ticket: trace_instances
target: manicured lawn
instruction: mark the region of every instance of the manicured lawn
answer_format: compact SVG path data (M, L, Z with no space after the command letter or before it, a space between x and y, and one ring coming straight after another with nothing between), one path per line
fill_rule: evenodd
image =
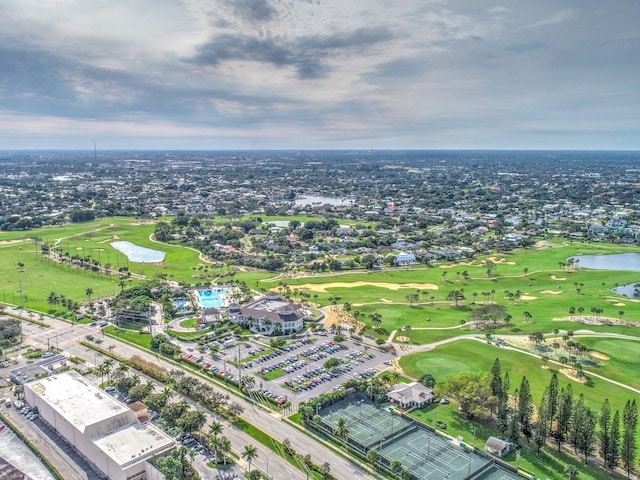
M267 374L264 375L256 374L265 380L273 380L282 377L286 373L283 369L279 368L267 373Z
M180 322L180 326L184 328L196 328L199 324L199 319L197 318L189 318L191 319L187 319Z
M141 347L147 349L151 349L150 344L151 338L150 334L137 331L127 330L118 328L112 325L108 325L110 326L104 327L104 332L115 337L128 341Z
M211 331L210 329L201 330L193 332L185 332L168 329L167 334L175 338L186 341L195 341L202 337Z
M626 401L634 398L636 394L626 389L597 378L591 378L588 385L576 382L558 372L559 366L547 364L541 360L519 352L503 349L474 340L461 340L440 346L429 352L412 354L402 358L399 363L408 375L416 378L425 373L430 373L439 381L463 371L478 372L489 372L495 359L499 357L503 372L508 372L511 380L511 391L517 389L523 376L526 376L530 384L535 405L539 404L544 389L549 383L552 373L557 373L561 386L571 382L575 397L583 393L587 404L599 411L605 397L609 398L613 410L618 409L622 411Z

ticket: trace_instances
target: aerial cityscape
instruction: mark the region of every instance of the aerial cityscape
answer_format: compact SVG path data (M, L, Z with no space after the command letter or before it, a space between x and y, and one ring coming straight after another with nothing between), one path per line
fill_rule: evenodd
M640 391L640 131L636 18L640 9L634 2L522 2L376 1L184 0L121 2L69 0L0 0L0 479L5 480L359 480L595 480L640 478L637 396Z

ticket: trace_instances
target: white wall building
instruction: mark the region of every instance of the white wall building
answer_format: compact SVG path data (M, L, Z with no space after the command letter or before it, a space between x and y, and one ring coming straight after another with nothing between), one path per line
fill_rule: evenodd
M151 424L141 424L133 411L88 381L76 372L70 371L31 382L24 386L24 399L30 406L38 408L41 418L47 422L75 448L111 480L142 480L147 478L148 465L147 461L156 455L167 452L175 446L174 440Z
M264 296L259 298L241 307L236 304L231 305L227 312L229 320L236 323L247 323L251 331L268 335L274 334L279 335L286 335L297 332L303 328L304 324L304 318L310 316L310 313L299 305L291 302L275 292L269 292Z

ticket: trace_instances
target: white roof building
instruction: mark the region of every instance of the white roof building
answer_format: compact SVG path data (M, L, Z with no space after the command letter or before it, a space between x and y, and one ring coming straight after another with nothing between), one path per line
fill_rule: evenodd
M70 371L24 384L25 401L32 407L37 407L42 419L49 424L73 446L111 480L144 479L149 469L147 461L156 455L167 452L175 446L174 440L151 424L141 424L133 411L88 381L78 373Z
M419 408L431 403L435 400L432 389L428 388L417 382L412 382L408 384L403 382L398 383L389 388L387 396L390 401L399 405L404 408Z

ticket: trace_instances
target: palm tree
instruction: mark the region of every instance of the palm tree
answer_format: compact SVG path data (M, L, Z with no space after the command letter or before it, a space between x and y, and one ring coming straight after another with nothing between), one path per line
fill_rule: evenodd
M391 470L394 475L399 475L401 472L403 467L401 462L396 459L391 461L390 468Z
M251 469L251 463L256 457L257 459L258 453L257 448L251 444L245 446L243 451L241 455L248 463L248 470L250 473Z
M376 449L372 449L368 451L366 456L367 460L375 466L379 462L380 458L380 454Z
M89 287L85 290L85 294L88 298L89 302L91 301L91 297L93 294L93 289Z
M116 378L120 379L126 377L127 372L128 372L130 367L127 364L123 363L119 363L119 364L114 374L114 378Z
M228 454L231 450L231 444L230 440L226 437L222 436L224 437L220 437L218 448L218 450L223 456L223 464L226 465L227 456ZM257 457L257 452L256 455Z
M347 422L345 417L339 417L337 423L336 422L335 434L344 441L346 445L346 440L349 434L349 430L347 426Z
M209 434L213 436L217 436L218 435L222 432L223 426L220 422L216 421L213 421L209 426Z
M104 368L104 373L107 377L107 380L110 381L110 376L112 369L114 365L114 360L109 358L104 361L101 366L102 367Z

